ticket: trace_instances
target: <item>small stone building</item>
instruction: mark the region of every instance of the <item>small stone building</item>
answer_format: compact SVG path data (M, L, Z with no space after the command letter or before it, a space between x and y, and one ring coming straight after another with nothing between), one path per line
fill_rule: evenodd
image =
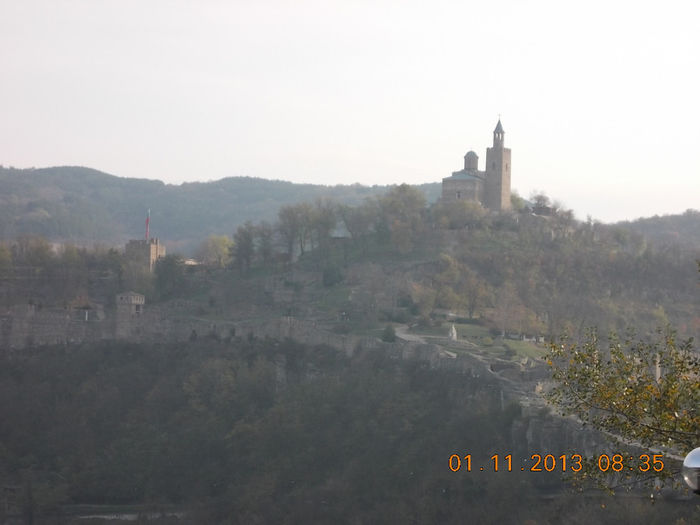
M493 133L493 147L487 148L486 157L486 171L478 171L478 155L473 151L469 151L464 158L464 169L453 173L451 177L447 177L442 180L442 202L449 202L464 200L477 202L489 210L502 211L510 209L511 181L511 150L504 147L504 131L500 119Z

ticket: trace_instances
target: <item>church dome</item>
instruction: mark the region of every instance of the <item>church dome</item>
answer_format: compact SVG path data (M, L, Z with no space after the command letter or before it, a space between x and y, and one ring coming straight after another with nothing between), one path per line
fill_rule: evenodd
M478 171L478 155L473 151L468 151L464 158L465 163L464 164L464 169L470 171Z

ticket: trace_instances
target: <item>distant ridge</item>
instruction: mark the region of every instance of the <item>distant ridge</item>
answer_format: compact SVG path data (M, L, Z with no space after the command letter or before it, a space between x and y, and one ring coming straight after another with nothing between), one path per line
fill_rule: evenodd
M206 236L213 233L232 235L237 227L247 221L275 221L280 207L305 201L311 202L320 197L329 198L340 204L357 205L367 198L383 194L390 186L363 186L359 184L328 186L246 177L231 177L209 182L191 182L175 185L156 180L118 177L91 168L75 166L17 169L0 166L0 240L10 240L25 234L40 235L54 242L72 242L79 245L105 244L116 245L143 235L146 211L151 208L151 233L167 243L171 251L191 252ZM673 244L700 251L700 211L688 210L682 214L660 216L620 222L606 226L622 228L643 235L657 246ZM429 203L436 201L442 189L439 182L416 186L424 192Z
M660 246L676 244L700 251L700 211L689 209L681 214L657 216L646 218L640 218L634 221L624 221L616 223L616 226L629 229L644 236L655 244Z
M23 234L41 235L52 241L68 241L80 244L119 244L143 234L146 210L150 208L152 234L161 238L177 249L189 250L210 233L232 235L236 228L248 220L255 222L266 220L274 223L279 207L325 196L341 204L356 205L366 198L384 193L390 186L335 185L326 186L244 177L230 177L210 182L195 182L173 185L154 180L117 177L91 168L71 166L34 169L19 169L0 167L0 239L11 239ZM436 200L440 191L439 183L419 185L429 202Z

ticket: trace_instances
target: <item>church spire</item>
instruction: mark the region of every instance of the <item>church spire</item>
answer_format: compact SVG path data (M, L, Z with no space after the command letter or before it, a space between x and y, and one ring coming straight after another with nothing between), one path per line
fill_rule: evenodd
M493 147L504 147L504 135L505 133L501 123L500 117L499 115L499 119L493 134Z

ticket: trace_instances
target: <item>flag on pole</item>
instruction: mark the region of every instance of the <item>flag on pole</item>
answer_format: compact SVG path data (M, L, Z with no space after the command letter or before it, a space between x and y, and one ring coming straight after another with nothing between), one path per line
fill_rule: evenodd
M149 238L149 232L150 214L150 209L148 209L148 211L146 219L146 230L145 239L148 240Z

